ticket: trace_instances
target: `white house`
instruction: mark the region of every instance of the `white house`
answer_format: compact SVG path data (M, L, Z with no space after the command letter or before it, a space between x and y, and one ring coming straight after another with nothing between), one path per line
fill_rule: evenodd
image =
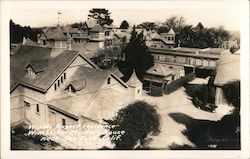
M141 93L136 90L134 94L130 89L139 89L143 86L137 85L137 88L132 88L118 77L110 71L105 71L100 69L92 62L77 51L65 50L55 54L55 49L42 47L28 46L22 46L10 59L11 66L10 87L10 99L11 125L13 126L19 123L24 122L28 124L39 125L48 124L52 126L60 125L62 126L84 124L103 123L103 119L109 119L113 117L119 109L125 106L134 100L136 100ZM83 142L77 139L69 141L64 136L60 136L56 141L68 148L81 149L97 149L101 146L94 142L91 143Z

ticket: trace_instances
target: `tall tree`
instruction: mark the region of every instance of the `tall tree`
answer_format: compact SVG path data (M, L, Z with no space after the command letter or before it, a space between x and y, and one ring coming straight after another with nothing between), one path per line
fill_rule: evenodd
M125 61L120 61L118 65L118 66L120 70L124 75L123 80L126 81L129 79L133 72L134 69L136 73L138 78L142 81L143 81L143 76L148 69L154 65L154 61L153 57L148 50L148 48L145 43L145 41L143 37L143 33L142 31L139 35L135 30L135 27L133 27L133 30L131 34L131 38L129 43L127 45L123 51L123 54L125 54Z
M119 149L138 149L142 148L142 149L148 146L147 144L149 140L148 135L157 135L160 131L160 117L155 108L155 106L153 106L143 101L137 101L137 102L130 104L126 107L118 111L117 116L110 120L105 120L108 124L113 125L118 125L115 127L110 127L110 131L112 132L117 131L125 131L124 135L121 136L120 140L110 140L117 146L114 148ZM111 139L114 134L113 134L110 135Z
M9 21L10 31L10 43L21 43L23 41L23 37L29 37L31 40L36 41L37 41L37 35L39 31L39 29L35 30L33 29L29 26L24 26L24 27L18 24L16 24L11 20Z
M179 32L181 29L182 28L185 26L185 18L181 16L173 15L175 16L172 16L166 20L163 24L163 26L167 27L168 29L172 28L177 32Z
M136 27L138 27L148 30L146 31L151 30L152 30L156 28L156 24L153 22L144 22L140 24Z
M106 24L109 25L113 23L113 21L110 17L111 12L110 14L109 10L102 8L94 8L89 11L91 13L88 16L93 18L97 20L98 21L96 22L102 26Z
M128 29L129 25L129 23L125 20L123 20L120 26L120 29Z

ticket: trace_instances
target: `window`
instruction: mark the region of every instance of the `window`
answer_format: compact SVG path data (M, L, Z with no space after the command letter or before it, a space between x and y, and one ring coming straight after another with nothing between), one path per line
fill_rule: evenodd
M64 73L64 79L66 79L66 73Z
M174 37L170 38L173 40L171 41L174 41Z
M30 67L28 67L27 70L28 74L32 75L36 75L35 74L34 70Z
M174 81L174 75L172 75L172 81Z
M54 90L57 90L57 84L55 82L54 86Z
M170 37L168 37L168 41L170 41Z
M63 83L63 77L61 75L61 83Z
M109 36L109 31L106 31L105 34L105 36Z
M111 82L111 78L109 77L107 81L108 86Z
M60 80L58 80L58 83L57 81L58 84L58 88L60 85Z
M139 94L140 93L140 89L138 89L137 93Z
M63 117L62 120L62 126L66 126L66 121Z
M25 101L24 102L24 106L30 107L30 103L29 103Z
M40 113L38 112L40 112L39 108L39 104L36 104L36 112Z

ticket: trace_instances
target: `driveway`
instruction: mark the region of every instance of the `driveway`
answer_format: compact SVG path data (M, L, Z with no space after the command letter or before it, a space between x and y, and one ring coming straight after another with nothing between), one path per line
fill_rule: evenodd
M194 119L208 120L213 121L217 121L221 119L225 114L228 114L231 108L227 106L220 106L216 111L216 113L212 113L201 110L197 108L193 105L191 100L189 100L187 95L186 95L184 87L182 87L171 94L158 97L154 97L150 96L144 92L143 96L143 100L154 105L158 106L158 112L161 117L161 131L159 135L153 137L153 139L149 146L153 148L160 149L169 149L170 146L174 144L180 145L187 145L192 147L196 146L191 142L190 142L186 136L182 132L186 130L186 126L182 124L177 122L171 118L169 114L176 113L184 114ZM187 119L182 119L185 120Z

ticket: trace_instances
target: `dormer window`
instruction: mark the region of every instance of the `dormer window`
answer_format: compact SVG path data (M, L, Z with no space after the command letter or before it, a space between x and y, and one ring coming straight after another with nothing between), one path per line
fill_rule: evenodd
M27 67L26 71L27 71L29 75L35 75L36 74L32 68L31 67Z
M27 74L32 75L37 75L35 74L40 73L44 71L44 67L43 69L44 66L47 62L47 60L33 60L35 61L31 61L27 64L26 69Z
M74 93L83 89L84 89L84 88L86 85L86 81L84 80L74 80L76 81L71 81L69 85L67 86L65 90L69 90L67 91L72 92Z

